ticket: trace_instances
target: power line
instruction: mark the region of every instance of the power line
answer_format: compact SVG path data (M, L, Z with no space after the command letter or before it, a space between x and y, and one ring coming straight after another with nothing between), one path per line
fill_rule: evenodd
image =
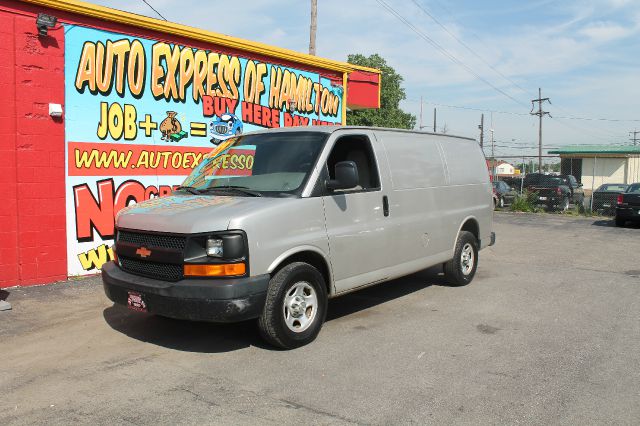
M482 108L439 103L428 101L423 101L425 103L437 106L448 107L446 108L463 109L484 112L488 112L500 114L517 115L524 116L528 116L531 114L512 111L494 110L496 109ZM640 122L640 119L617 119L593 117L564 116L558 116L554 114L553 118L557 119L576 120L598 121L619 122ZM418 100L412 99L406 99L407 101L414 102L419 102Z
M477 53L463 41L454 34L431 13L427 10L416 0L411 0L418 8L430 18L448 34L467 50L471 53L477 58L501 77L519 89L526 94L531 94L527 89L522 88L519 84L515 82L496 68L490 63Z
M165 17L152 6L146 1L148 0L142 0L145 4L153 10L156 14L160 16L163 20L168 21Z
M640 122L640 119L622 119L600 118L581 117L571 116L553 116L556 118L566 119L573 120L597 121L618 122Z
M465 64L432 39L426 35L411 23L392 7L383 0L376 0L376 1L405 25L413 31L420 37L439 51L446 57L466 70L475 77L489 86L496 91L520 105L526 105L493 84L478 74L470 67Z
M490 68L513 86L526 94L532 94L527 90L501 72L471 48L454 34L431 13L424 7L415 0L411 1L438 25L461 45ZM620 119L594 118L570 116L556 116L556 118L572 120L595 121L620 122L626 121L629 122L640 122L640 120L626 120ZM568 126L581 131L585 131L591 133L592 130L600 131L602 130L591 127L578 128L573 126ZM435 2L451 17L453 17L452 12L445 7L439 2ZM479 36L471 31L470 33L479 41L484 44L483 40L481 40ZM567 110L559 106L555 106L562 111L568 112Z

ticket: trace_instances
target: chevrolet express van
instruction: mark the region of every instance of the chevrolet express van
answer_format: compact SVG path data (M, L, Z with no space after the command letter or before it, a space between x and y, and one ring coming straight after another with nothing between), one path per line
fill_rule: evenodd
M217 146L170 196L138 203L122 210L116 217L115 260L102 267L105 294L114 302L141 311L180 319L228 322L256 319L262 336L273 345L289 349L309 343L318 335L326 316L328 299L441 264L451 285L466 285L473 279L478 263L478 251L495 241L492 225L492 189L484 155L473 139L420 132L347 126L277 129L231 137Z

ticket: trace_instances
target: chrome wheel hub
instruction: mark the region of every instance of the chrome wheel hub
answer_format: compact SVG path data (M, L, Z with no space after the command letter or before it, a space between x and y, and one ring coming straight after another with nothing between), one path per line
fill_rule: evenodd
M468 275L473 269L475 260L473 248L470 243L466 243L462 249L461 258L461 270L464 275Z
M316 292L312 286L306 282L298 282L291 287L286 294L283 301L283 314L285 322L288 328L295 332L304 332L313 322L317 312L318 301Z

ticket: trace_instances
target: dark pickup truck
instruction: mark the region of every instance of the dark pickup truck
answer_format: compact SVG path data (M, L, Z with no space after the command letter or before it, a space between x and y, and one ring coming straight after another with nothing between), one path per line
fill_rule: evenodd
M523 188L531 192L537 193L538 205L543 205L548 210L560 210L564 211L568 209L570 204L583 205L584 195L582 184L578 183L574 176L570 175L547 175L539 173L529 173L524 179L523 184Z
M616 203L619 195L623 193L629 185L625 184L607 183L609 184L603 184L594 191L592 197L592 210L601 214L610 216L614 216L616 211Z
M629 221L640 222L640 183L636 183L629 185L625 192L617 196L615 222L616 226L622 227Z

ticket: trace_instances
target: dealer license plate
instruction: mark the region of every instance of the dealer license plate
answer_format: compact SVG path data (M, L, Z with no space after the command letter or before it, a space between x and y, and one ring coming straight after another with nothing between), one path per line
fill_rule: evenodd
M543 196L539 197L539 200L542 201L546 201L547 199L547 197L541 197Z
M128 297L127 304L128 308L136 311L143 312L147 312L147 307L142 295L138 293L134 292L128 292Z

